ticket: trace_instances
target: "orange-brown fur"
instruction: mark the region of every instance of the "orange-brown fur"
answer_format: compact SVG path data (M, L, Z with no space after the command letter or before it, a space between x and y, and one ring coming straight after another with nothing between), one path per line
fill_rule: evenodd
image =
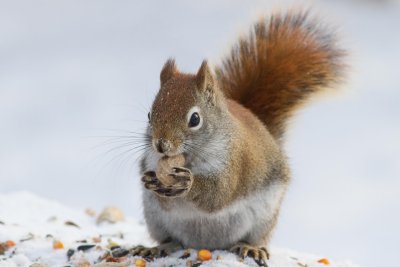
M331 32L325 31L314 21L308 19L306 13L290 13L286 15L271 16L269 21L262 20L256 24L253 31L247 38L241 39L221 67L217 67L214 76L205 60L196 75L180 73L172 59L166 62L160 75L161 87L153 104L148 131L154 143L161 141L169 143L167 151L158 150L157 158L147 150L142 161L143 180L148 191L144 193L145 218L152 236L158 241L171 240L171 246L176 248L176 244L198 248L206 246L212 249L240 248L240 254L250 246L255 259L260 263L267 258L265 249L258 246L266 246L276 223L282 200L290 180L290 172L281 145L286 123L295 110L311 95L341 80L343 51L337 48ZM185 156L185 166L179 171L183 173L173 186L165 186L154 177L155 159L180 154ZM194 128L190 126L192 112L196 109L203 123ZM142 253L154 253L150 250L137 248ZM196 156L196 152L202 154L206 159ZM173 171L170 175L176 177L177 173ZM206 161L208 157L217 162Z
M334 37L332 32L320 26L318 21L309 20L307 12L302 13L291 13L284 15L275 15L270 17L269 21L261 20L257 23L249 36L240 40L232 50L230 56L224 60L222 66L215 69L221 88L228 97L235 100L248 108L264 122L273 136L278 139L284 134L286 122L300 104L306 100L310 95L338 82L342 77L344 67L343 62L344 51L336 47Z
M265 178L270 168L279 162L285 160L280 154L279 148L263 124L250 110L233 100L226 99L216 86L213 93L218 96L219 104L227 107L232 131L234 141L231 146L226 148L230 151L228 164L225 169L218 173L218 177L195 177L192 187L186 198L196 204L199 208L209 212L214 212L223 208L239 198L250 194L256 190L258 185L268 183ZM163 137L175 143L180 143L176 130L186 129L186 119L181 115L185 115L189 107L196 104L191 96L195 90L198 75L185 74L178 71L173 61L168 61L165 68L161 74L161 80L163 84L153 106L152 112L153 138ZM176 200L158 197L164 208L169 209L169 203ZM283 167L283 178L288 180L288 170ZM166 107L172 107L174 112L166 112ZM169 79L165 79L166 73L170 75ZM198 74L202 74L201 68ZM173 69L168 71L164 70Z

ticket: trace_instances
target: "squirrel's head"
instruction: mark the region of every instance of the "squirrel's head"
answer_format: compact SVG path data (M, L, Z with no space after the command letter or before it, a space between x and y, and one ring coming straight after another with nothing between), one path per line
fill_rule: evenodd
M206 61L203 62L196 75L188 74L179 72L175 64L175 60L170 59L165 64L161 72L160 77L161 87L153 103L149 117L149 126L148 130L152 141L152 147L159 153L169 156L185 153L189 155L193 154L202 155L200 152L205 150L205 145L215 139L215 135L221 128L221 120L224 116L225 106L224 98L221 93Z

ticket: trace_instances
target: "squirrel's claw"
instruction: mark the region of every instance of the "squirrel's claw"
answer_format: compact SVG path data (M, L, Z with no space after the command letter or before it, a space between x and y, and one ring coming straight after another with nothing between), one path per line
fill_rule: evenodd
M168 188L164 189L160 189L152 190L156 193L158 193L158 195L165 197L177 197L183 195L186 191L186 189L171 189Z
M165 185L159 181L157 177L155 172L150 171L145 173L141 180L144 184L145 188L154 192L158 195L164 197L177 197L182 196L187 193L190 189L192 185L193 181L193 176L190 170L185 168L181 168L175 167L177 168L173 168L173 173L168 175L176 179L176 183L171 185Z
M192 173L191 172L189 169L182 167L175 167L171 169L176 173L183 173L181 172L188 174Z
M252 246L248 244L241 242L231 248L230 251L238 255L242 259L248 256L249 257L253 258L256 263L260 266L267 267L266 260L270 259L269 258L269 255L268 250L264 247L258 247Z
M159 246L148 248L149 247L140 246L140 245L130 249L130 254L133 256L139 256L151 258L163 257L167 256L172 253L183 248L180 243L173 241L169 241L171 242L166 242L159 245Z
M157 247L149 248L141 246L136 246L138 247L135 247L130 250L130 254L133 256L139 256L144 257L151 260L156 257L160 257L164 256L164 252Z
M158 180L155 173L153 172L146 172L142 178L142 182L147 183L156 183Z

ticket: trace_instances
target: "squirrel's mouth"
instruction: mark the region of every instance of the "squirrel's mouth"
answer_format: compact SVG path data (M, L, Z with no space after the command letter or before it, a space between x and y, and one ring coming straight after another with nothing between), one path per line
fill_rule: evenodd
M173 157L184 154L180 151L176 151L178 150L174 151L171 151L163 153L162 154L168 157Z

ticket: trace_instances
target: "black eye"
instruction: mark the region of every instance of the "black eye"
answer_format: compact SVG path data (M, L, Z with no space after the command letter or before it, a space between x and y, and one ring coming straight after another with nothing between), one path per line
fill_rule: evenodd
M148 114L148 120L150 123L151 116L150 111Z
M191 116L189 122L189 127L192 127L190 128L198 126L200 122L200 115L196 112L194 112Z

